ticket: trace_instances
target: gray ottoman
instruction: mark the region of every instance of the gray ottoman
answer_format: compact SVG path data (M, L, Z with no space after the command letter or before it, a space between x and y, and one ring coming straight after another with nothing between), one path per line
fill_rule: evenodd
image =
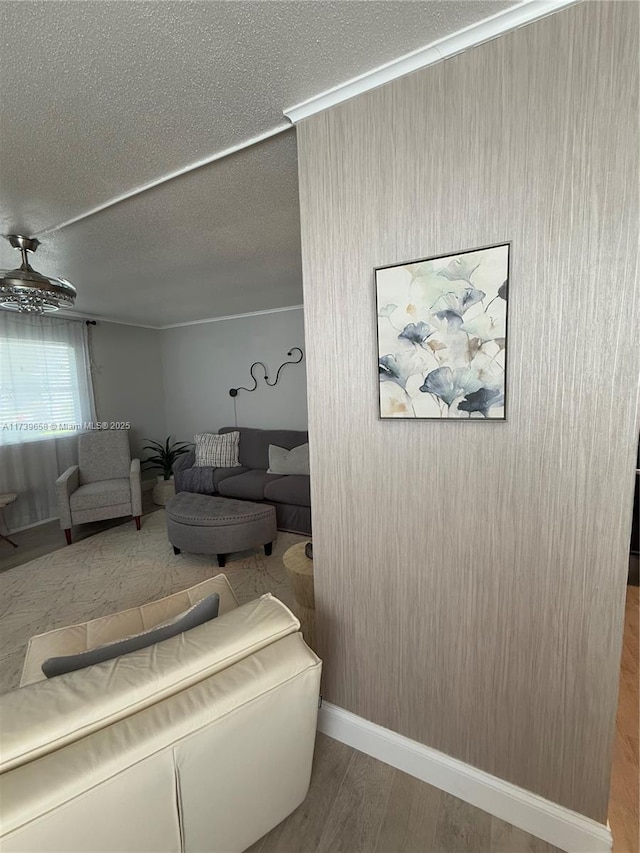
M275 508L269 505L192 493L180 492L168 500L165 507L168 537L177 555L182 551L199 554L216 554L219 566L224 568L227 554L256 546L264 546L264 553L269 556L277 533Z

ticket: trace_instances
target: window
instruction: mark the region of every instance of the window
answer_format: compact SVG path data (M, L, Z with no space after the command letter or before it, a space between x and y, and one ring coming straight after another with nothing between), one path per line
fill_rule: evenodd
M0 444L11 444L56 437L82 430L94 417L86 330L83 323L58 319L22 317L4 314L0 319Z

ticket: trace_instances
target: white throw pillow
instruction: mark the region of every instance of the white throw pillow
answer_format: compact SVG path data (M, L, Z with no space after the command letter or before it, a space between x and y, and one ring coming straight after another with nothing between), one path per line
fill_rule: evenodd
M195 449L195 467L205 467L224 468L239 467L239 432L234 431L218 435L207 433L194 435Z
M269 445L269 466L268 473L287 475L310 475L309 460L309 444L306 443L290 450L273 445Z

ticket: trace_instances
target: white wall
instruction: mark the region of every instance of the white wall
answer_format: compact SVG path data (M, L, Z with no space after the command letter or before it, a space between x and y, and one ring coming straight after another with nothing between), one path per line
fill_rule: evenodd
M162 330L162 357L167 430L181 440L191 440L197 431L215 431L224 426L234 425L234 403L228 392L230 388L239 386L252 387L249 370L252 363L260 359L267 367L270 381L274 381L277 368L288 358L286 354L295 345L305 351L303 311L296 309ZM238 425L265 428L307 429L307 423L305 359L299 364L284 367L277 386L266 387L259 366L254 373L259 377L257 390L251 393L240 391L236 400Z
M161 331L101 321L90 327L90 342L92 358L95 396L98 419L102 421L131 421L130 440L132 456L149 455L141 450L146 439L163 440L167 434L165 415L161 349Z

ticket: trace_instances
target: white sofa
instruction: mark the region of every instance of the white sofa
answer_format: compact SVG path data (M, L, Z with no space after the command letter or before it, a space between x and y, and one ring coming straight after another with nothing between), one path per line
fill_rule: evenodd
M21 851L110 851L180 851L230 853L246 849L301 804L308 789L315 738L321 662L304 643L296 617L271 594L239 607L224 574L190 591L122 614L32 638L27 656L22 687L0 697L0 850L6 853ZM216 590L220 596L219 618L153 646L88 668L45 680L39 668L44 657L75 652L166 620L193 602Z

